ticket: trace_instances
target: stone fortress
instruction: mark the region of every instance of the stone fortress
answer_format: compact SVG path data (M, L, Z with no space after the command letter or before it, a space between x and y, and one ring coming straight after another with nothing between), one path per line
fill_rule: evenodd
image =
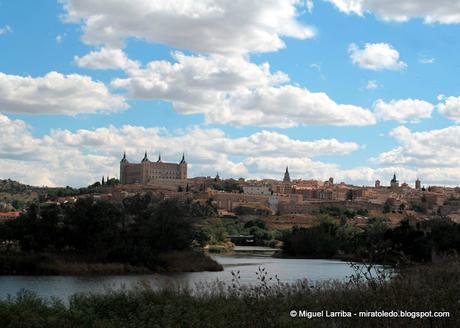
M183 154L180 163L169 163L161 161L161 156L160 154L157 161L149 161L146 151L144 157L140 163L130 163L126 157L126 152L120 162L120 183L124 185L129 184L137 184L155 186L161 187L167 189L173 189L184 188L187 183L187 163Z

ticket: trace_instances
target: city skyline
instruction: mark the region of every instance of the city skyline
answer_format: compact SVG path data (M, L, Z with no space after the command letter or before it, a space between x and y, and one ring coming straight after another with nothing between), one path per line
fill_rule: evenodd
M449 0L439 9L429 1L402 0L398 2L390 1L377 5L365 0L267 1L107 1L47 0L40 2L0 1L0 178L9 178L33 185L64 186L84 186L104 176L119 176L119 160L124 151L130 160L140 161L146 150L153 156L160 153L164 162L176 162L178 154L186 153L189 176L208 176L218 172L222 178L281 179L285 167L289 166L291 178L326 180L330 177L355 185L374 185L375 180L390 181L394 173L410 186L419 177L424 185L458 186L460 179L460 91L455 79L460 67L456 54L460 47L455 37L460 31L458 4Z

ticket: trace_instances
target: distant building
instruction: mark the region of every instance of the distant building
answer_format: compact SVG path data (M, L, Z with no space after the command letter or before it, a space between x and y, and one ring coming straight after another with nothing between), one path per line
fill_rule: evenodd
M162 162L160 154L157 161L149 161L146 151L144 157L140 163L130 163L127 159L125 153L120 163L120 184L136 184L166 186L172 187L170 186L182 187L186 185L187 181L187 164L183 154L181 161L178 163L170 163Z
M416 190L420 190L421 188L421 182L418 177L417 180L415 182L415 188Z
M375 183L375 188L379 188L381 185L381 184L380 180L376 180Z
M263 186L252 185L248 186L243 186L243 192L244 194L253 195L271 195L272 193L272 191L271 186Z

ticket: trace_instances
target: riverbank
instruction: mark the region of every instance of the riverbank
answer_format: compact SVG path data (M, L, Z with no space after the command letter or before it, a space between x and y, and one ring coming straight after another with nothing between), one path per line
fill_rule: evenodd
M0 255L0 275L79 275L113 275L136 274L147 274L159 272L163 273L168 272L189 272L212 271L222 271L223 267L221 265L201 251L191 250L187 251L177 251L162 253L157 256L157 263L149 267L129 264L131 263L102 262L95 260L90 260L86 257L72 255L43 253L38 254L16 253L6 253Z
M458 259L449 259L440 262L415 266L402 271L398 276L390 280L376 278L367 280L354 277L347 282L326 282L313 284L306 281L293 284L281 284L273 280L265 280L262 272L260 282L250 288L239 284L238 277L233 283L227 284L217 283L199 286L194 289L184 288L164 288L160 290L146 286L133 290L124 290L98 295L74 295L68 305L55 301L48 301L24 291L15 297L0 301L0 320L5 327L51 327L149 327L155 325L165 327L349 327L458 327L460 323L460 307L458 295L460 295L460 265ZM406 311L406 318L364 318L358 316L360 312L384 311ZM439 311L450 314L447 318L411 318L414 311L433 313ZM322 312L324 316L310 319L290 316L292 310L314 313ZM340 313L342 316L326 317L326 313Z

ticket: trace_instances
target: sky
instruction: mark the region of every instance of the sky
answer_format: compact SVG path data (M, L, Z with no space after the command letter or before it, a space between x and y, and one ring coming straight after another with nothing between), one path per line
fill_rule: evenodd
M395 172L400 181L412 184L419 177L424 185L458 186L460 179L460 85L457 78L460 72L460 3L456 0L316 0L310 1L279 0L0 0L0 178L9 178L33 185L82 187L105 176L118 177L120 160L125 151L130 162L140 162L146 150L151 161L161 154L163 161L179 162L183 152L189 165L189 176L213 176L218 172L222 178L282 178L287 165L292 178L344 181L357 185L372 185L379 178L385 186Z

